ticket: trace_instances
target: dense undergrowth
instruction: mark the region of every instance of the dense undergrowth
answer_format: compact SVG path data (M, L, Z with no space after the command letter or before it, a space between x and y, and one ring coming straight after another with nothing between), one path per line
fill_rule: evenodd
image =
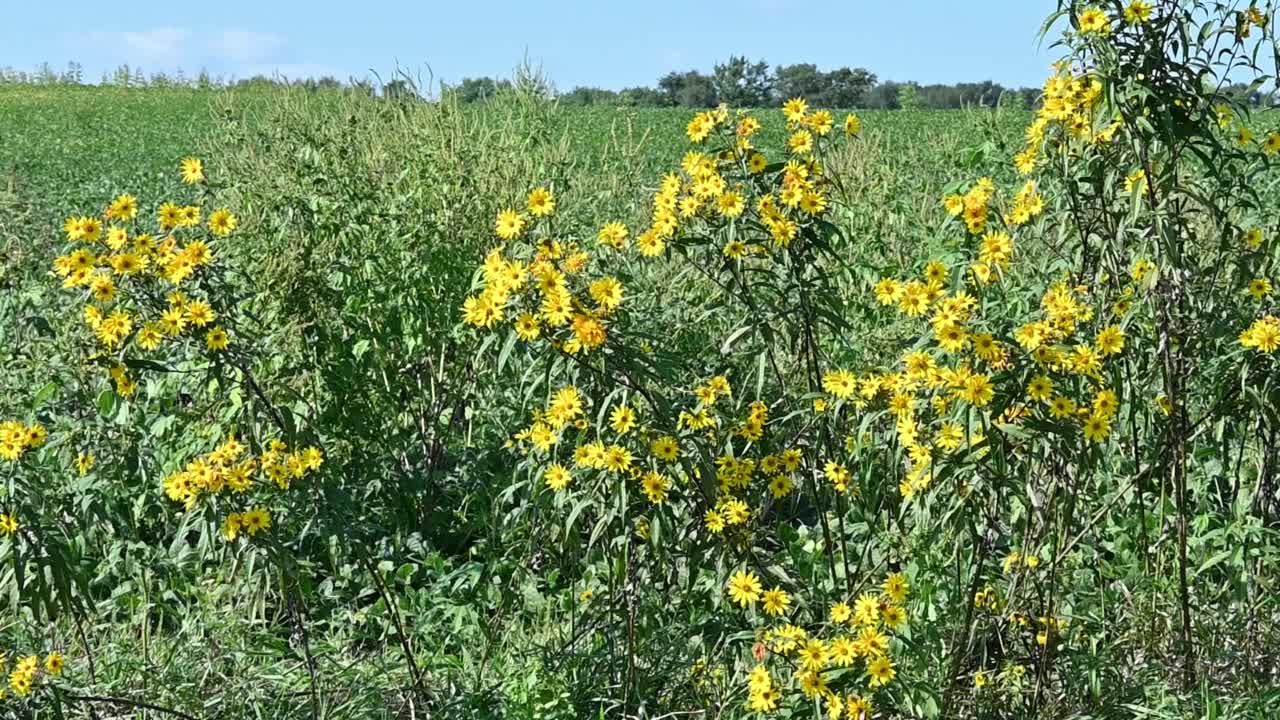
M1268 717L1277 711L1275 356L1280 333L1270 316L1280 141L1272 119L1200 82L1206 67L1265 77L1244 32L1272 41L1271 9L1169 2L1064 11L1062 55L1039 112L828 113L798 105L760 113L564 109L519 92L477 107L381 100L351 93L3 89L0 99L0 348L4 458L0 499L0 647L9 687L0 711L19 717L185 716L204 717L740 717L756 711L802 717Z

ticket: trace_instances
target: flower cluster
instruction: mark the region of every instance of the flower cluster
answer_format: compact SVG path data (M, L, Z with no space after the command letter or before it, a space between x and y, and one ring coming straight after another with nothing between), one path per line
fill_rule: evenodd
M233 436L228 438L213 451L192 461L182 470L166 477L163 482L164 491L171 501L182 503L188 510L194 509L202 497L211 497L222 493L244 497L256 487L255 475L260 474L281 491L289 490L293 482L320 468L323 463L323 453L313 446L290 452L286 444L278 439L269 442L266 450L256 457L249 456L247 447ZM230 512L222 523L222 534L227 541L235 540L242 531L251 536L271 527L271 514L259 504L241 512Z
M0 675L8 674L8 687L18 698L24 698L32 694L38 686L42 675L55 676L61 674L65 664L62 654L53 651L46 656L42 666L38 655L29 655L16 660L13 665L13 669L9 671L9 660L5 653L0 653ZM7 691L0 687L0 700L4 699Z
M1269 354L1280 348L1280 319L1273 316L1268 315L1255 321L1240 334L1239 341L1242 346L1260 351Z
M201 206L164 203L157 210L155 230L141 227L138 198L124 193L111 202L100 216L76 216L68 218L63 227L71 247L53 263L64 288L83 292L86 303L82 317L105 352L121 351L130 343L138 352L153 353L168 343L179 344L184 337L196 336L206 352L215 353L228 349L231 334L216 322L219 317L200 278L215 261L214 241L232 234L238 219L226 208L215 209L205 221ZM112 364L110 373L119 394L127 397L137 389L122 363ZM201 162L191 157L182 164L183 182L194 183L204 180Z
M653 197L650 225L635 236L634 245L641 257L661 257L682 228L690 235L703 235L730 222L743 228L757 222L767 230L771 248L787 248L802 229L824 215L829 203L818 157L822 148L819 141L830 134L834 123L829 111L809 112L802 99L787 103L790 161L772 166L751 140L763 124L745 112L732 117L725 106L697 115L689 126L689 137L698 144L718 139L723 148L713 153L691 151L683 157L680 172L665 175ZM557 201L550 190L541 186L528 193L523 211L508 207L497 214L493 232L505 244L491 250L482 266L481 291L464 299L462 320L478 328L491 329L510 317L517 336L526 343L547 339L555 349L574 355L591 351L607 343L611 321L624 302L624 285L613 276L583 277L592 261L613 252L623 252L631 245L631 231L621 222L608 222L596 233L596 252L573 242L552 238L552 223ZM769 252L767 245L750 242L746 233L726 239L719 249L723 256L736 260ZM849 136L860 132L860 121L851 114L844 124Z
M516 247L531 218L548 223L555 208L555 197L546 188L536 188L527 197L528 215L508 209L499 214L494 231L501 239L510 241L506 247L511 256L506 255L503 248L494 248L486 258L482 273L483 291L466 299L463 308L463 320L479 328L491 328L506 318L509 311L515 315L514 330L520 339L531 343L545 336L558 348L570 354L586 353L604 344L608 334L607 322L623 303L623 286L616 278L604 277L588 282L580 280L591 256L576 244L552 240L540 222L529 231L538 239L529 247ZM618 225L601 231L620 242L626 235L625 227Z
M788 623L762 630L755 654L759 662L748 675L748 710L764 714L777 709L787 682L777 682L764 661L770 652L791 670L795 687L808 699L821 698L830 718L858 718L871 716L871 701L866 692L885 686L894 680L897 671L891 656L892 634L905 626L909 615L904 607L909 589L905 576L896 573L887 577L878 593L862 593L850 604L844 599L831 605L828 619L813 635L803 627ZM743 608L750 608L760 601L766 614L777 617L786 614L791 604L789 595L781 589L763 591L758 577L750 571L740 571L730 579L727 590L731 599ZM860 662L866 688L848 686L856 675L847 671ZM845 686L837 690L832 683Z
M16 461L28 450L37 448L44 444L47 437L47 430L38 423L27 425L14 419L0 423L0 460L11 461Z
M28 451L42 446L49 435L43 425L36 423L28 425L16 420L0 422L0 460L11 462L17 461ZM21 526L16 512L0 512L0 537L15 535Z

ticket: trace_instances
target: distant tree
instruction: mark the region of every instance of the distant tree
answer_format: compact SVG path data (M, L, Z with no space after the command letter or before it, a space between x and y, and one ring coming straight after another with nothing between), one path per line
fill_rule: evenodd
M1005 90L1002 86L989 80L978 83L960 83L955 85L960 95L959 107L974 105L985 107L993 107L997 105L1000 97Z
M815 64L796 64L787 66L777 66L774 76L774 98L776 103L780 104L791 98L803 98L815 104L828 88L828 82L824 73L820 72Z
M886 81L875 86L867 95L866 106L871 108L891 110L892 109L898 109L898 90L901 84L891 81Z
M283 84L274 79L260 74L247 78L241 79L235 83L235 87L245 89L263 89L280 87Z
M1000 97L998 104L1000 108L1011 110L1023 111L1028 109L1027 101L1021 91L1011 89L1004 92Z
M481 102L490 99L496 95L500 84L490 77L482 77L480 78L464 78L459 85L446 89L446 92L452 92L458 101L464 103L472 103ZM503 81L509 89L510 81Z
M923 106L933 109L951 109L961 107L961 92L956 86L942 84L934 84L925 86L917 86L917 93Z
M907 83L898 87L897 94L897 102L899 109L913 111L925 108L924 101L920 96L918 86L914 83Z
M77 85L83 84L83 67L77 62L73 61L68 63L67 70L63 72L61 79L62 84Z
M53 70L49 63L45 62L40 65L36 73L36 82L40 84L46 85L57 84L59 76Z
M415 91L409 82L403 79L396 79L385 84L382 89L382 94L384 98L395 100L406 99L411 99L417 96Z
M714 65L713 84L718 101L736 107L764 107L771 101L772 81L769 65L763 61L752 64L744 57L732 55L726 63Z
M823 90L811 100L816 104L831 108L851 108L860 106L864 103L866 95L875 84L877 76L862 68L854 68L842 67L823 74Z
M130 67L126 63L116 67L112 74L111 84L119 86L127 87L130 81L131 71Z
M312 92L324 90L332 90L342 88L341 83L336 79L330 76L323 76L319 78L306 78L295 83L298 86Z
M642 86L622 89L618 94L617 101L619 105L631 107L661 107L666 105L666 95L658 89Z
M718 102L714 81L710 76L704 75L695 70L682 73L672 72L658 81L659 88L666 97L665 105L692 108L705 108L715 106Z
M618 94L612 91L600 88L579 86L574 88L568 94L561 94L558 99L562 104L577 106L617 104Z

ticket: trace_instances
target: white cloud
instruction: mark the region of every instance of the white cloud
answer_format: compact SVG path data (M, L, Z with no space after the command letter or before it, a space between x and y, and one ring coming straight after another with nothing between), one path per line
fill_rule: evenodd
M105 48L118 48L127 55L127 60L136 63L141 62L167 64L177 63L190 52L191 33L183 28L163 27L143 31L99 32L91 33L93 42Z
M166 26L134 31L94 31L69 33L62 36L66 46L76 48L89 48L105 64L145 65L149 68L172 70L178 67L209 67L239 74L247 68L275 64L288 41L285 36L275 32L238 29L229 29L218 31L194 31L184 28Z
M261 62L271 57L286 44L286 38L278 33L241 30L227 30L216 34L209 39L208 45L212 55L225 61L244 64Z

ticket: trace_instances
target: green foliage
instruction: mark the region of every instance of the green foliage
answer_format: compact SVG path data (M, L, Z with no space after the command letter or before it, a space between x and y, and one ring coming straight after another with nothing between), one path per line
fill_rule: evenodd
M1010 226L1016 259L989 284L975 280L983 243L939 201L989 175L992 228L1003 224L1024 179L1008 161L1028 151L1024 129L1035 116L1002 106L952 113L862 112L859 136L822 146L823 221L806 225L794 247L762 260L724 256L733 238L763 239L764 225L690 219L659 261L597 249L596 233L606 222L632 227L631 242L654 220L653 193L688 150L689 113L659 103L658 91L635 88L616 97L589 89L561 98L528 70L506 89L479 82L422 102L406 79L401 103L325 84L216 91L66 86L0 87L0 416L47 432L14 462L0 462L0 515L18 516L17 535L0 535L0 654L66 654L64 674L42 672L32 697L0 711L23 717L162 714L140 702L198 717L658 717L676 711L742 716L757 640L776 625L725 596L725 580L747 569L792 593L788 619L823 634L832 601L853 599L894 570L910 580L909 620L892 644L898 677L877 695L878 717L1272 717L1279 626L1274 354L1240 345L1241 332L1275 310L1245 288L1255 279L1275 279L1275 156L1262 150L1276 122L1261 85L1205 84L1206 73L1231 79L1266 75L1265 42L1275 42L1270 23L1242 38L1246 8L1158 2L1154 19L1141 29L1119 20L1122 6L1107 4L1111 32L1079 32L1083 8L1064 2L1057 27L1072 29L1059 47L1082 98L1095 79L1098 95L1044 125L1032 163L1043 215ZM996 397L963 418L984 439L968 452L935 455L937 472L923 486L883 393L865 409L822 386L831 369L897 373L897 359L937 342L926 324L876 303L872 288L883 278L918 278L926 259L947 269L946 287L980 296L981 327L1017 353L1016 328L1041 312L1044 293L1059 279L1089 286L1079 302L1093 309L1081 343L1109 322L1116 302L1132 306L1114 321L1127 335L1104 383L1118 391L1119 405L1104 444L1083 441L1078 420L1001 414L1017 404L1034 369L1022 355L990 371ZM209 296L240 342L231 361L213 361L193 343L160 358L125 348L103 350L83 322L84 292L59 288L51 268L66 215L96 215L123 191L142 199L140 225L151 225L160 201L230 207L240 220L232 237L216 240L217 266L192 289ZM615 276L625 285L623 311L609 318L609 341L593 355L517 341L506 318L499 331L481 337L460 322L460 307L485 287L477 270L494 248L531 261L552 239L591 251L590 277ZM539 453L506 447L562 384L575 383L589 402L581 437L610 437L610 411L623 402L641 411L641 424L679 436L689 451L667 501L654 505L639 480L577 472L569 492L550 493ZM716 459L739 439L712 444L676 425L697 383L727 375L734 397L719 405L725 427L770 402L768 448L805 447L801 489L786 502L752 501L766 519L713 539L704 531L705 510L717 508ZM235 433L260 457L272 439L323 448L324 464L286 493L264 488L255 498L275 501L271 531L228 543L219 535L235 497L211 494L189 512L164 494L163 481ZM854 71L813 88L814 67L779 68L778 99L800 95L811 103L913 105ZM661 103L707 107L730 86L758 96L767 78L740 57L716 75L673 75ZM496 213L523 206L532 187L554 192L558 209L528 242L493 237ZM777 109L751 140L779 174L790 129ZM177 162L193 154L205 160L206 183L178 187ZM823 464L838 459L853 473L856 495L833 492ZM1084 376L1057 374L1062 392L1081 398L1101 386ZM934 425L952 416L923 407L916 417L931 439ZM127 394L107 374L114 360L139 387ZM727 114L711 149L729 151L733 121ZM832 673L831 685L865 685L864 671ZM764 654L778 684L794 683L772 650ZM734 170L748 195L778 189ZM975 105L993 105L999 92L968 87ZM165 301L159 293L129 306L143 313ZM791 717L810 717L814 703L791 703ZM1134 261L1149 258L1156 267L1133 280ZM913 87L924 106L947 94Z

